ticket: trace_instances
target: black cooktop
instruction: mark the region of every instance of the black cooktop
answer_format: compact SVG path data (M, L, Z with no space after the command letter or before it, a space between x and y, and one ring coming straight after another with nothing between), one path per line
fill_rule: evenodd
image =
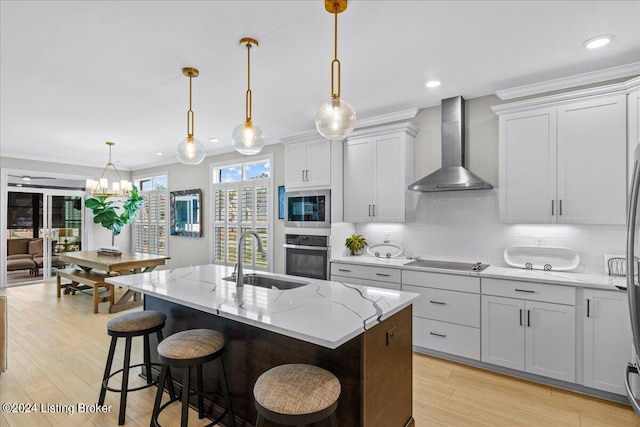
M482 271L488 267L488 264L483 264L479 262L475 263L451 262L447 261L429 260L415 260L404 265L407 266L430 268L435 268L455 270L462 271L475 271L477 272Z

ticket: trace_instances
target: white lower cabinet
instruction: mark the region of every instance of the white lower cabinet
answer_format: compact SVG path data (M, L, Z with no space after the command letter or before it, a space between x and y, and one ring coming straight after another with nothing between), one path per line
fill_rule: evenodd
M414 345L471 359L480 360L480 279L476 277L404 270L402 274L402 290L420 294L420 298L414 302L413 337Z
M623 370L627 363L631 361L632 347L632 340L627 299L626 293L622 292L585 289L583 293L584 297L583 316L583 352L584 356L583 385L594 388L623 395L625 394Z
M547 285L532 283L492 279L484 279L491 283L486 287L483 279L482 312L481 328L482 332L482 361L509 368L570 382L575 382L576 358L575 307L570 305L536 301L537 296L548 300ZM485 295L486 290L508 295L520 291L523 296L518 299L495 295ZM572 287L561 287L567 290L576 291ZM572 300L575 305L575 295Z
M394 268L360 265L332 262L331 265L331 280L339 282L377 287L397 290L401 290L401 270Z

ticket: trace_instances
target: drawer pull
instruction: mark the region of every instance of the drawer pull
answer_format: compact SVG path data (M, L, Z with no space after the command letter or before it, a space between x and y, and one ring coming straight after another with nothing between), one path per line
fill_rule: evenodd
M587 316L589 319L590 315L590 299L588 299L586 300L587 304Z
M351 272L351 270L345 269L340 269L339 267L338 271L345 272Z
M430 332L430 336L431 335L443 338L447 336L445 334L441 334L433 332Z
M378 273L376 273L377 276L390 277L390 274Z
M523 309L520 309L519 312L519 317L520 323L519 321L520 326L523 326L523 319L522 317L523 313Z
M430 303L440 305L446 305L446 303L445 302L430 300Z
M535 293L535 291L531 290L517 289L516 287L515 291L517 292L530 293Z

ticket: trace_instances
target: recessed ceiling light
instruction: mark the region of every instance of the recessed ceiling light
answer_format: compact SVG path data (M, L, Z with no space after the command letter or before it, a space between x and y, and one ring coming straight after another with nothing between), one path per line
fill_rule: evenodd
M588 49L596 49L604 46L608 44L615 36L611 34L605 34L607 35L602 35L591 38L583 42L582 46Z
M434 88L440 86L441 84L441 82L437 80L433 80L426 83L426 87L430 88Z
M163 156L165 154L162 152L156 152L155 155L159 156Z
M219 142L219 139L217 138L212 137L208 139L210 140L208 141L215 143Z

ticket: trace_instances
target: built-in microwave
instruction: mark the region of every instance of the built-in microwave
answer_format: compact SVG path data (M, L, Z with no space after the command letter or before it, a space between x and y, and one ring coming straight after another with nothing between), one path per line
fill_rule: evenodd
M330 190L308 190L306 191L293 191L285 193L285 226L290 227L330 227Z

